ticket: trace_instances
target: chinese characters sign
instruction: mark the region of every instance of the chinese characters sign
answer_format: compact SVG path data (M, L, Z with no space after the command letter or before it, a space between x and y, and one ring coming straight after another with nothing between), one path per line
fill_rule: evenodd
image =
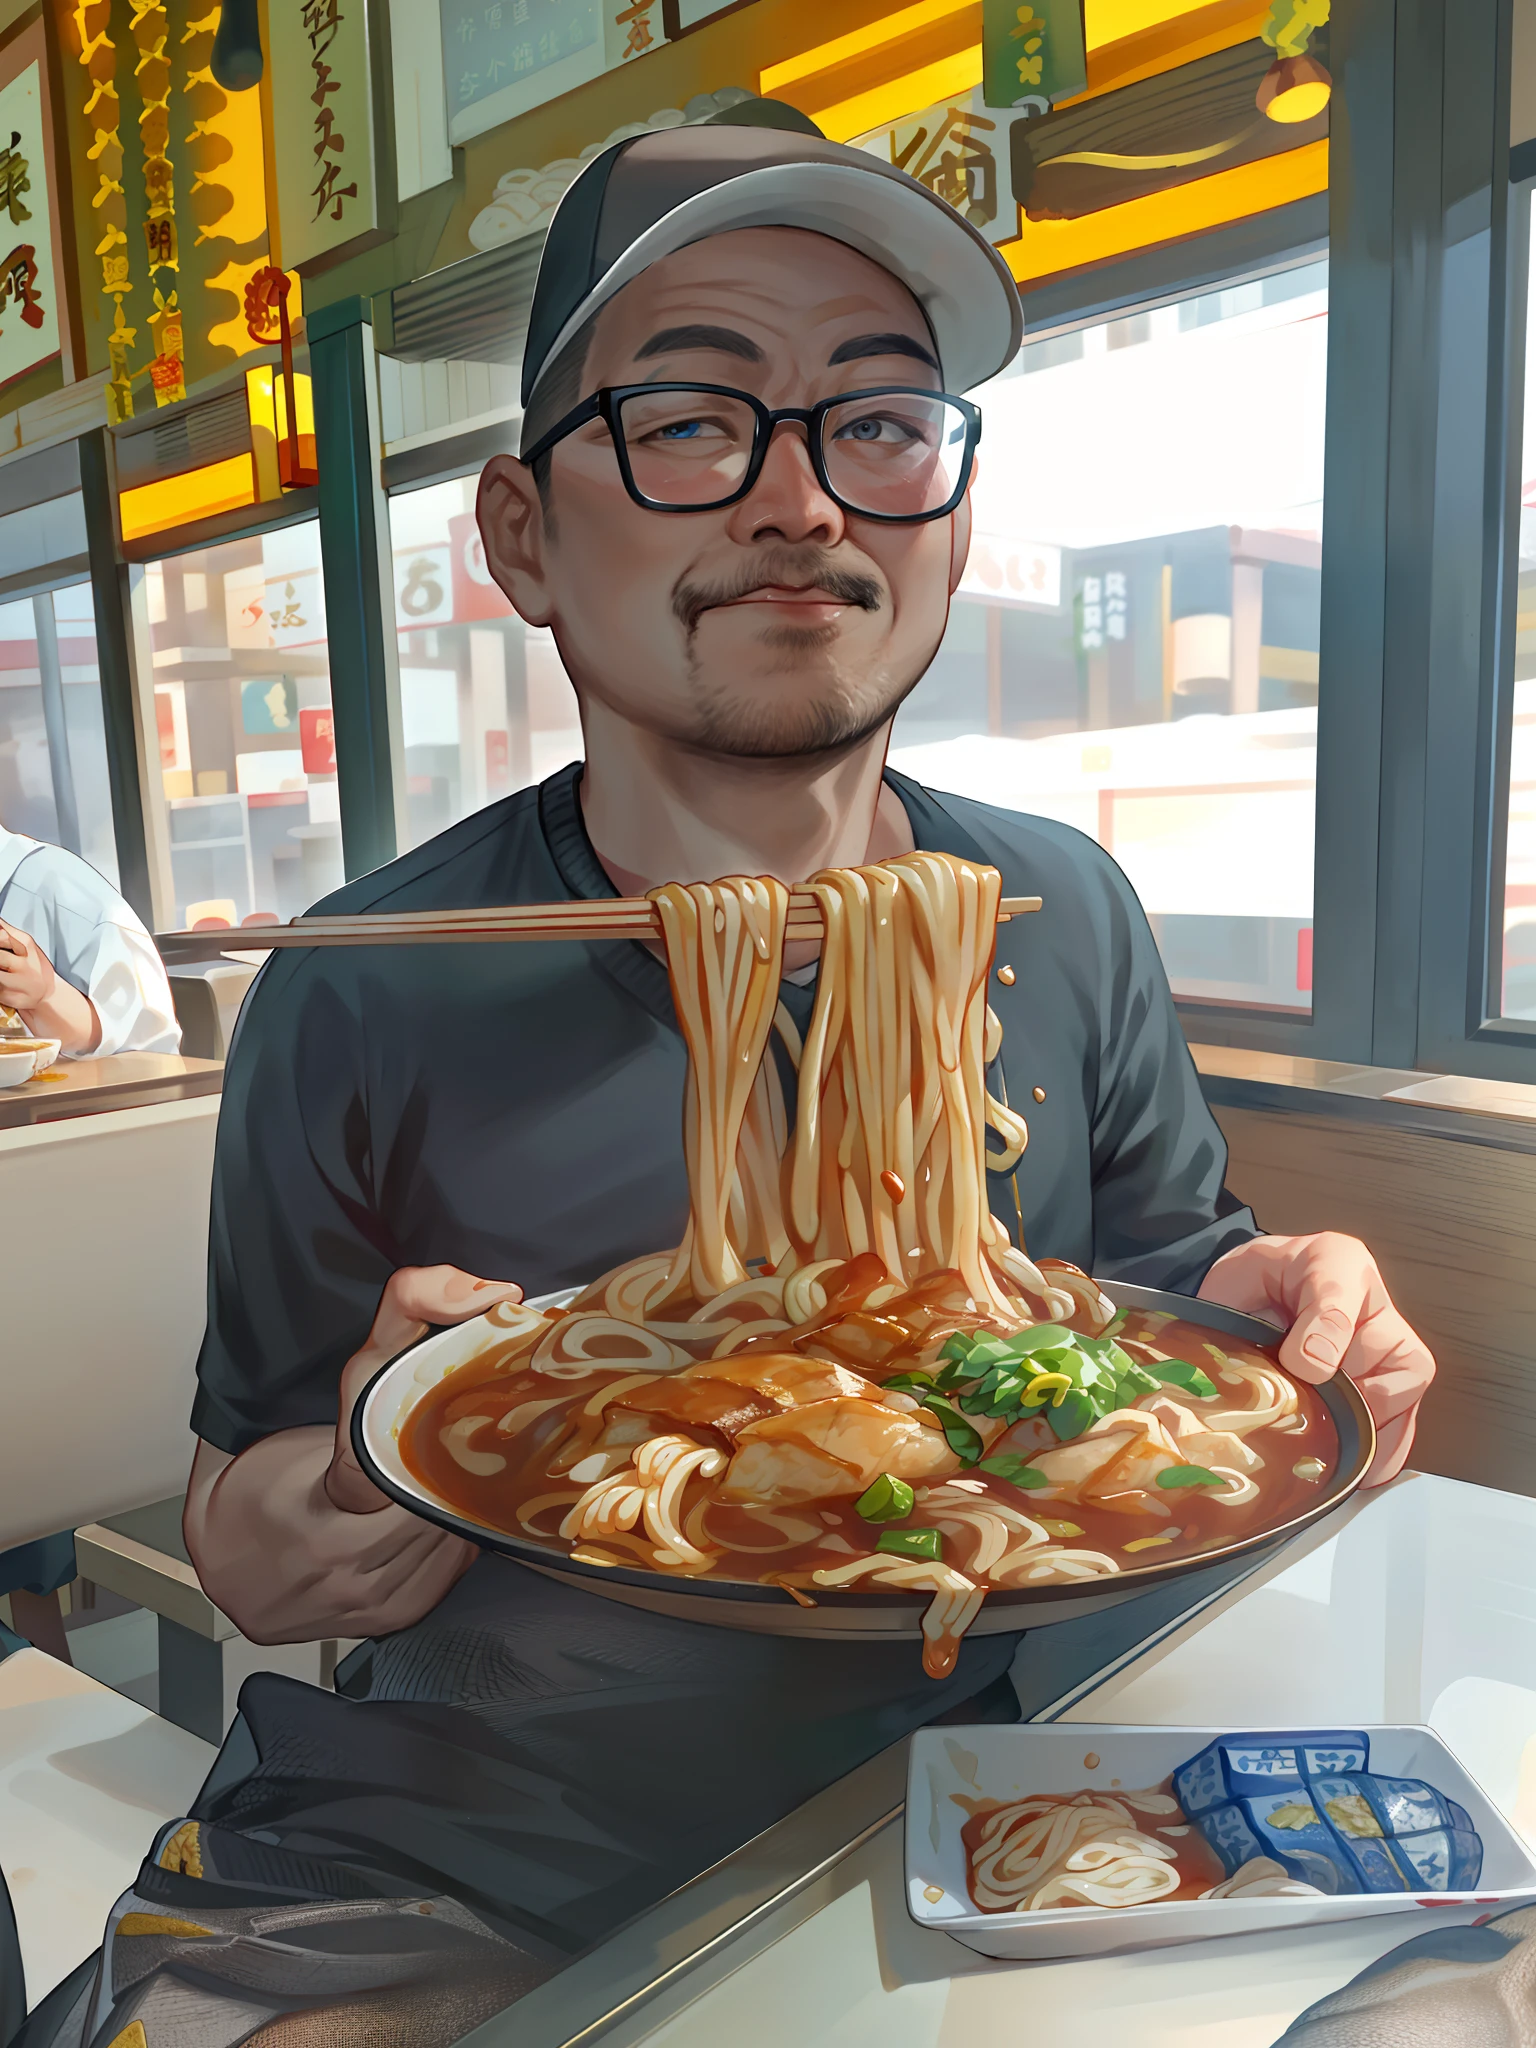
M0 90L0 386L59 352L60 336L55 285L51 210L40 84L40 67L35 61Z
M913 114L860 138L858 146L903 170L955 207L994 244L1012 240L1019 233L1018 212L1013 196L1010 137L1017 114L985 108L980 87L971 93Z
M271 52L271 107L282 266L290 270L329 254L377 227L372 93L365 0L270 0L268 17Z
M1079 592L1080 614L1078 636L1081 652L1094 652L1105 648L1107 644L1126 641L1128 628L1128 577L1123 571L1108 571L1100 575L1091 575L1083 577Z
M598 0L443 0L444 75L451 109L458 110L485 99L502 88L601 44L603 19Z
M665 39L661 0L439 0L451 142L460 143L660 46Z

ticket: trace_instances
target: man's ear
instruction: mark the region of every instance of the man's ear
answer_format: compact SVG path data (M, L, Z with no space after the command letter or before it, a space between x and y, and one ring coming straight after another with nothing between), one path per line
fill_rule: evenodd
M550 624L554 608L546 577L546 529L542 504L532 470L512 455L494 455L481 474L477 495L476 516L487 565L494 579L527 625L540 627Z
M971 543L973 525L972 506L972 493L975 485L976 469L975 464L964 496L952 516L952 555L949 579L949 591L952 598L963 578Z

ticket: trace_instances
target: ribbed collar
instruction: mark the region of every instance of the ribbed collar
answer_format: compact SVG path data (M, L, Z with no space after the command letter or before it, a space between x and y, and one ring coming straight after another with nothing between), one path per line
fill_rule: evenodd
M613 900L617 894L586 832L578 791L584 763L576 762L560 770L539 787L539 817L552 862L573 899ZM665 966L648 948L636 941L593 942L590 950L603 971L673 1030L677 1027ZM883 778L899 797L909 817L917 847L980 861L984 855L958 821L925 787L887 768ZM803 1024L808 1018L815 987L814 979L807 983L781 983L781 994L792 1015Z

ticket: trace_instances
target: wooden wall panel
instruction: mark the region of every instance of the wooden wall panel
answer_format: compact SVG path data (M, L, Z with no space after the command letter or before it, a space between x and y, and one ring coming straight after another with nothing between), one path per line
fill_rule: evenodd
M1426 1471L1536 1495L1536 1156L1336 1118L1217 1106L1215 1112L1232 1149L1228 1183L1270 1232L1296 1233L1335 1228L1361 1238L1373 1250L1396 1303L1434 1349L1439 1370L1421 1417L1413 1464Z

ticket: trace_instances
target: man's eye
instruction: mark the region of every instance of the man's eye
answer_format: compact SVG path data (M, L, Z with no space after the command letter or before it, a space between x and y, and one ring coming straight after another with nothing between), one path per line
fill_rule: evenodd
M887 415L864 415L846 422L837 428L835 438L841 441L872 445L884 442L889 445L907 445L918 437L912 424Z
M721 438L724 432L720 422L697 417L658 424L644 431L644 438L663 445L675 445L683 443L694 443Z

